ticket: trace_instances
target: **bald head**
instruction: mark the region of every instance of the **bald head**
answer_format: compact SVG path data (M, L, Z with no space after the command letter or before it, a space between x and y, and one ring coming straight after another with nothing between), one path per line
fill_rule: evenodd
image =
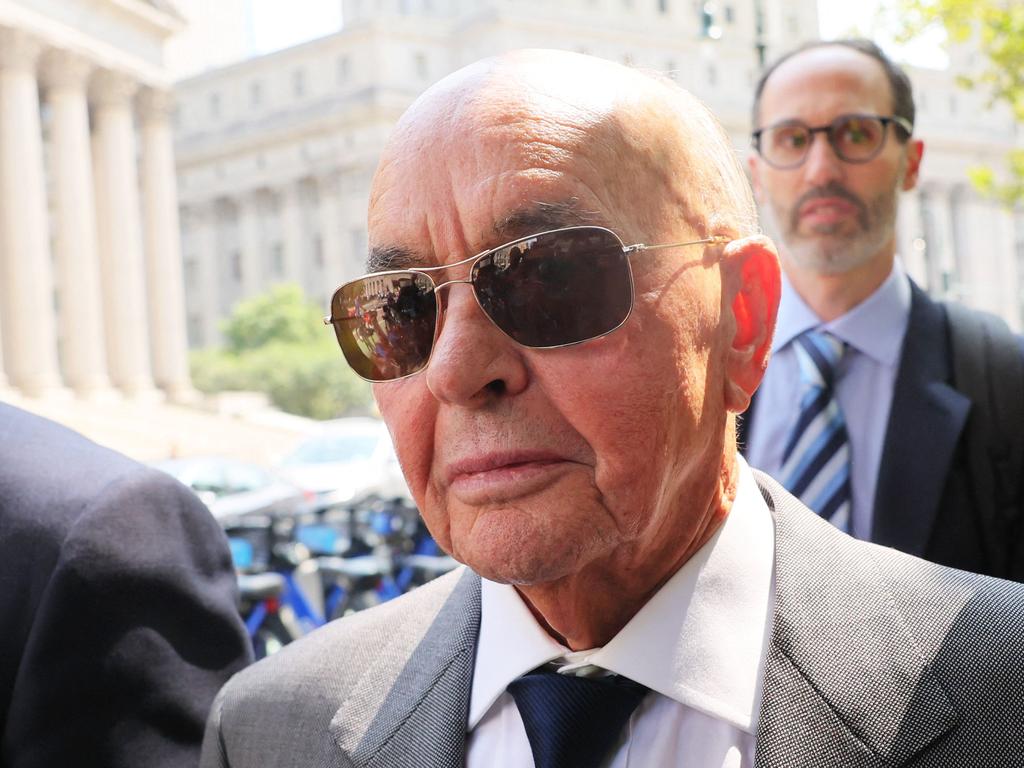
M655 221L682 220L698 232L745 235L756 231L756 213L746 179L727 136L709 111L696 99L665 78L592 57L560 51L516 51L469 65L430 87L403 115L386 145L371 194L370 217L371 241L376 217L413 203L400 181L412 172L459 155L465 164L484 166L493 161L528 170L532 178L557 177L568 164L583 162L597 201L573 201L582 224L594 210L632 210L630 222L605 222L637 227L636 235L648 236Z

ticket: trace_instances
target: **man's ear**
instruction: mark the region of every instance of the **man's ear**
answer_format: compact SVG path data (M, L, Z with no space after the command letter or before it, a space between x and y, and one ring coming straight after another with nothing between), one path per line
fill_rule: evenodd
M725 405L732 413L740 413L746 410L767 366L775 325L781 290L781 277L778 257L773 243L765 236L753 236L729 243L725 248L722 261L725 295L731 309L733 335L727 352Z
M920 167L924 150L924 141L917 139L912 139L908 141L906 148L907 156L907 164L902 187L902 191L909 191L915 187L918 179Z

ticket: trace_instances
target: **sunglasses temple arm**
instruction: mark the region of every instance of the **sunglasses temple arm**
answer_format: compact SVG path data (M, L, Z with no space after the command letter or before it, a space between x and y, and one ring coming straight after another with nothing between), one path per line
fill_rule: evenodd
M717 235L694 241L649 245L640 243L623 247L626 253L688 246L702 244L726 244L732 241L730 237L722 235Z

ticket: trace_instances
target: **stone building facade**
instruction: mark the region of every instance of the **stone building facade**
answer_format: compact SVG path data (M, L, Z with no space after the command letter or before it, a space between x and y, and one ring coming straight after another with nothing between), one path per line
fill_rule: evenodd
M540 0L343 0L344 29L308 43L203 74L177 84L176 134L189 340L194 347L219 343L218 323L238 301L283 280L295 282L324 307L335 286L361 271L366 249L366 207L369 185L383 141L399 115L425 87L463 65L494 52L522 47L553 47L579 51L666 73L712 106L743 156L749 151L750 97L763 63L802 40L818 36L816 0L712 0L568 0L556 4ZM999 165L1007 148L1021 145L1021 135L1008 114L987 109L984 96L958 90L952 71L911 70L919 103L918 131L927 144L920 189L903 197L899 223L900 251L913 277L938 296L952 296L998 313L1020 330L1024 305L1024 220L977 196L966 181L966 168L980 162Z
M0 384L34 396L67 389L86 397L115 393L132 396L188 397L191 391L187 362L179 224L171 116L173 97L162 61L164 40L184 27L182 18L163 0L1 0L0 5L0 377Z

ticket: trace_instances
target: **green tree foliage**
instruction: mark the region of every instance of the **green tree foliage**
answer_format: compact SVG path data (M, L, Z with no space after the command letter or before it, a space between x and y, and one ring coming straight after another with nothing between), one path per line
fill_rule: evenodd
M961 86L971 89L981 89L990 94L992 103L1006 103L1017 121L1024 124L1024 3L1020 0L900 0L903 22L902 39L906 41L936 27L944 29L948 40L955 44L971 43L977 47L984 61L975 71L958 79ZM1024 150L1010 151L1005 178L990 168L980 167L971 170L970 177L978 189L1010 206L1024 202Z
M264 392L276 406L287 412L319 419L324 419L368 413L373 408L369 385L357 377L344 362L330 328L323 326L321 310L313 303L308 301L296 285L281 285L264 294L239 303L231 317L222 325L227 347L192 351L190 360L193 383L201 391L210 393L237 390Z

